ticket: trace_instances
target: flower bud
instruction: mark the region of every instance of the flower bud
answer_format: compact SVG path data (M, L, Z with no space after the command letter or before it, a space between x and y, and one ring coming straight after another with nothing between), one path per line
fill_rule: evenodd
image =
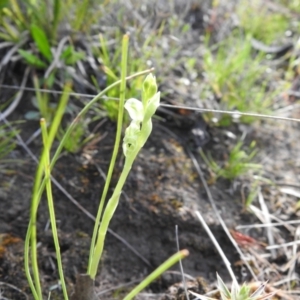
M142 101L145 108L147 104L147 103L157 92L157 88L156 79L155 77L151 72L145 79L143 83L142 97Z

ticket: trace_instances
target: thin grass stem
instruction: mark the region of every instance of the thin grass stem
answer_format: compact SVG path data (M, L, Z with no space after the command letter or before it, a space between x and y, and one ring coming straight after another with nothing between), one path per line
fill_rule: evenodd
M42 299L41 285L40 285L38 264L37 259L37 236L36 232L37 214L38 206L45 186L46 180L42 179L43 175L43 165L42 163L45 159L46 153L45 148L42 152L36 173L35 178L31 203L30 221L28 227L26 235L24 249L25 249L24 254L25 272L31 289L35 299ZM65 86L64 91L65 92L62 96L60 101L55 115L51 126L49 132L48 142L51 147L62 118L67 102L69 98L69 92L71 88L71 84L67 83ZM29 257L29 249L30 247L31 260L33 276L33 281L30 274Z
M57 229L56 225L56 221L54 205L51 182L51 175L49 165L50 167L50 154L51 144L49 144L49 140L47 131L47 127L45 119L41 119L40 122L43 141L45 152L45 160L40 162L44 167L45 176L46 182L46 189L48 206L51 225L53 238L56 254L58 270L59 275L63 293L64 299L68 300L67 290L64 278L60 248Z
M153 281L162 274L168 269L181 260L189 255L189 254L188 250L181 250L172 256L156 269L148 276L138 285L123 299L126 300L130 300L132 299L146 287Z

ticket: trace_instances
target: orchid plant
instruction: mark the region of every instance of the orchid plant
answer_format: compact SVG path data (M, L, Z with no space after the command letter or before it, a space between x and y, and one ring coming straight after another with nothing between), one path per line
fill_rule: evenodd
M120 196L124 185L133 163L141 149L146 142L152 130L152 122L151 118L154 114L160 103L160 92L157 92L156 78L150 73L146 78L143 84L142 95L142 101L132 98L127 100L124 106L128 113L131 119L131 123L126 130L123 142L123 151L125 158L125 163L121 174L112 196L108 201L104 211L102 220L98 230L97 240L95 246L89 267L88 274L93 278L95 278L100 260L102 255L105 239L109 224L118 205Z

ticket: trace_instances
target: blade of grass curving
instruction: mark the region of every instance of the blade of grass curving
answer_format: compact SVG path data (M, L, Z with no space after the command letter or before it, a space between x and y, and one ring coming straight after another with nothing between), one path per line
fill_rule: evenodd
M112 157L110 163L108 172L106 178L105 184L101 198L95 222L93 234L90 249L89 261L88 266L88 274L91 274L93 259L96 240L101 217L103 210L104 204L107 194L111 179L120 144L121 138L124 110L125 95L126 85L127 59L128 55L128 51L129 35L125 34L123 38L122 47L121 77L120 90L120 96L118 116L116 137L115 138L115 142Z
M101 50L102 54L101 57L105 65L109 65L110 61L110 60L107 47L106 46L106 42L102 34L100 34L99 37Z
M4 20L2 20L1 23L2 25L5 29L5 33L1 33L1 38L5 41L10 41L17 42L19 39L19 32L15 32L17 31L12 27L13 26Z
M44 167L45 176L46 184L46 189L48 206L53 238L56 254L57 263L60 280L63 292L64 298L68 300L67 290L64 278L60 248L57 229L56 225L56 221L54 205L52 191L51 181L50 162L50 155L51 143L50 145L51 140L48 137L46 121L42 118L40 121L44 150L45 152L44 161L41 161L41 163Z
M132 299L146 287L153 281L162 274L168 269L181 260L189 255L189 254L188 250L181 250L172 256L161 265L148 276L137 286L123 299L126 300L130 300Z
M41 155L40 162L37 169L35 177L31 203L30 221L28 227L25 240L24 250L24 258L25 270L26 276L35 299L42 299L41 288L39 278L39 273L37 259L37 246L36 223L38 206L45 186L46 181L45 178L42 181L43 171L43 165L41 162L45 160L46 153L44 148ZM69 93L71 89L71 83L66 83L63 94L59 103L54 119L49 131L49 135L48 140L50 147L52 144L62 117L65 110L66 105L69 98ZM31 248L31 260L33 276L33 281L30 274L29 257L29 248Z

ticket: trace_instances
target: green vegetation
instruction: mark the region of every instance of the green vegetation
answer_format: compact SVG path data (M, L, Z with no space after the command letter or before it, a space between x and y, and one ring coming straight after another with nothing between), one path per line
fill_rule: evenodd
M283 37L285 32L289 27L290 17L286 14L282 13L279 8L271 7L267 5L262 1L258 0L249 1L243 0L239 2L237 10L237 14L239 18L241 27L244 29L247 34L251 34L251 37L255 38L260 41L266 44L274 43L278 38Z
M266 78L266 72L267 66L263 66L263 57L261 54L253 57L250 36L243 40L236 40L232 37L226 40L220 44L216 55L213 55L212 51L207 49L204 55L203 65L205 73L206 80L210 86L217 98L221 99L220 108L226 110L235 110L243 112L254 112L266 114L270 111L270 106L274 95L270 92L266 92L268 81L271 81ZM232 122L232 116L223 115L218 123L221 126L229 126ZM253 117L245 116L241 116L240 122L249 123L257 120Z
M228 158L225 162L223 166L218 165L213 159L210 154L206 155L208 156L207 158L201 149L200 153L202 157L206 163L215 174L216 178L221 177L227 179L232 180L251 171L260 169L263 167L259 164L252 163L254 158L257 153L257 149L255 149L255 142L252 142L249 148L250 153L248 153L242 149L243 145L243 141L239 141L232 149L229 153Z
M125 34L123 41L122 54L122 62L121 66L122 72L121 80L116 82L120 85L120 97L118 115L118 124L114 149L105 185L106 187L103 191L95 224L91 247L87 273L91 280L95 280L97 273L104 246L105 239L109 224L117 207L122 190L133 163L141 149L149 137L152 130L152 121L151 119L159 105L160 101L160 92L157 91L157 86L155 77L150 73L143 82L142 95L142 101L132 98L125 102L128 38ZM27 278L33 295L36 300L42 300L42 288L40 282L39 268L37 260L37 215L39 203L45 187L46 189L49 212L60 280L63 292L64 299L68 299L67 287L65 283L57 229L51 183L51 171L56 161L59 154L72 132L76 127L76 120L88 110L105 92L114 87L113 83L87 104L69 127L62 137L60 144L51 161L50 154L55 135L57 134L61 120L67 104L69 90L70 86L66 86L51 126L48 132L46 119L41 119L41 127L44 147L41 155L40 162L37 169L31 205L31 211L29 224L25 244L25 269ZM122 130L124 108L127 110L132 120L129 126L127 127L123 141L123 151L125 158L125 163L120 177L113 194L104 207L104 203L106 198L120 143ZM167 269L188 255L188 250L182 250L173 256L152 273L129 294L126 299L132 299L143 289L159 276Z
M8 155L16 146L15 136L17 132L15 129L10 129L7 125L3 124L0 127L0 173L8 172L12 171L10 165L15 163L17 162L16 160L7 158Z
M147 16L149 7L145 4L127 11L118 5L118 1L74 0L9 0L0 2L0 44L5 53L0 63L0 72L6 72L17 69L19 73L13 81L4 75L1 83L18 84L29 69L29 79L26 87L35 89L28 102L32 104L22 117L28 120L41 120L43 147L35 177L31 203L30 220L25 242L25 271L34 299L42 300L43 294L37 256L38 207L45 189L46 193L57 262L57 266L64 299L68 299L60 252L51 182L51 173L62 150L75 154L97 136L89 129L94 122L105 117L116 123L116 138L104 188L100 201L91 243L87 272L91 280L95 280L103 252L107 230L118 204L122 190L135 159L152 131L152 119L162 99L180 104L210 109L269 114L291 102L287 95L283 101L278 99L282 92L290 88L299 76L299 65L298 52L290 50L282 56L253 47L253 39L257 40L265 46L281 45L289 35L299 35L299 21L293 16L300 13L300 1L279 0L271 7L261 0L250 1L241 0L230 13L238 22L224 35L217 35L216 31L221 31L213 14L217 15L219 1L213 1L211 19L204 22L202 14L199 22L196 12L203 7L195 5L180 18L175 8L170 5L170 12L166 13L157 10L154 15ZM213 175L213 184L221 177L232 181L246 177L252 189L246 197L247 206L256 198L261 182L246 175L256 172L263 173L263 167L254 160L260 154L254 141L248 146L241 140L234 145L222 145L221 153L207 153L206 149L199 152ZM204 119L220 133L227 129L239 134L243 131L238 125L256 128L261 125L256 117L243 115L236 118L216 112L205 112ZM6 156L16 147L15 136L16 130L0 124L0 165L2 174L11 162ZM251 294L249 287L233 285L231 293L218 275L218 285L222 299L257 300L268 296L260 296L261 289ZM153 280L173 264L188 255L187 251L181 251L156 270L131 292L125 299L131 299ZM118 182L111 197L107 199L115 163L121 146L123 146L124 165ZM131 50L128 56L129 35L124 34L129 29L132 36ZM155 65L157 77L150 74L144 79L143 75L148 74ZM7 109L12 101L1 105L1 111ZM53 95L51 91L62 92L61 96ZM91 100L86 100L91 94L96 96ZM201 299L211 299L204 296L196 295ZM123 144L120 141L124 132ZM123 38L123 46L119 46ZM124 107L128 113L124 115ZM51 156L53 148L56 152Z

